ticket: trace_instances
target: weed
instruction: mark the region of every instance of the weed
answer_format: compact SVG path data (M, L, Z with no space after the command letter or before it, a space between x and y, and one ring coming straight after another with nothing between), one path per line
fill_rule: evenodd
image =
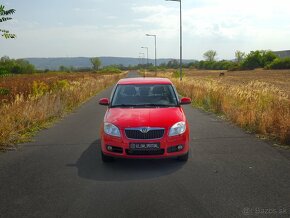
M8 99L5 99L5 102L0 105L0 149L6 149L9 145L29 140L38 129L45 128L49 124L73 109L101 90L112 84L124 76L124 74L105 75L85 74L57 74L55 79L49 74L44 76L42 75L25 76L15 77L15 81L9 80L12 88L19 88L15 90L24 90L21 92L11 92ZM28 78L35 78L32 82L28 79L29 83L25 83ZM24 86L25 90L20 88ZM21 87L15 86L16 84Z
M174 74L159 74L159 76L168 77L173 81L179 92L192 98L194 105L215 113L223 114L229 119L240 126L252 132L268 136L268 137L277 139L282 143L289 143L290 139L290 100L287 91L283 90L268 82L263 82L254 79L243 83L228 83L223 80L214 78L198 77L185 76L181 82L175 78Z
M180 76L180 72L178 71L174 71L172 75L174 79L175 78L179 78Z
M37 98L42 96L48 92L49 90L49 86L45 83L41 81L40 82L36 81L33 81L32 90L32 95Z
M0 95L9 95L10 94L10 90L6 88L1 88L0 86Z
M53 91L62 90L66 89L70 87L70 82L69 84L68 80L60 80L58 81L57 81L53 84L52 89Z

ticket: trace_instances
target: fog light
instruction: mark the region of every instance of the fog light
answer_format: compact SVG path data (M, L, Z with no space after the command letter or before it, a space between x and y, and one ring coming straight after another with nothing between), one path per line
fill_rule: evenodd
M182 150L183 149L183 145L178 145L177 148L178 150Z
M108 151L112 151L113 148L111 148L113 147L108 145L107 148Z

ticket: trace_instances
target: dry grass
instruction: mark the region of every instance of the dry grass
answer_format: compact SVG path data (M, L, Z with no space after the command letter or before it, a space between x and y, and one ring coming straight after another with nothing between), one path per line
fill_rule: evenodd
M0 148L4 149L10 146L10 145L28 140L35 131L46 126L51 121L62 116L66 113L82 103L90 97L94 95L101 90L111 85L125 75L123 74L107 75L85 74L58 74L40 75L5 78L0 79L0 87L4 87L11 90L9 94L2 96L2 102L0 105Z
M98 74L86 73L72 73L56 72L52 72L54 73L36 74L18 75L14 75L6 77L0 78L0 88L8 89L9 91L9 95L1 95L0 93L0 104L4 102L4 103L13 101L16 97L19 94L23 95L24 98L27 98L31 93L33 88L33 84L36 80L37 84L42 82L46 84L50 87L55 83L58 81L62 80L66 80L69 82L79 81L80 80L88 77L96 79L101 77L102 75Z
M226 84L231 85L243 85L247 84L252 81L264 82L281 90L286 93L290 98L290 70L268 70L258 69L253 71L235 71L231 72L223 71L217 71L195 70L185 70L185 75L189 77L195 78L199 78L203 79L205 78L220 81ZM226 76L219 77L220 72L224 72Z
M177 78L173 78L173 74L159 74L158 76L170 77L176 86L179 92L193 99L194 105L219 114L223 114L229 119L240 126L252 132L264 135L271 138L278 139L281 143L290 144L290 101L289 97L290 89L290 71L271 71L258 70L254 71L232 72L225 72L225 76L219 77L220 71L186 71L184 79L181 83Z

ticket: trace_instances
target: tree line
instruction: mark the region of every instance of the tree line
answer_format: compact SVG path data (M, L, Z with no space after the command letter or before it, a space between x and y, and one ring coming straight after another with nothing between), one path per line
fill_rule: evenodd
M13 74L22 74L35 73L36 71L35 66L31 64L26 60L22 59L11 59L7 56L5 56L0 59L0 75Z
M251 70L256 68L275 69L290 69L290 57L284 58L279 58L274 52L267 50L260 50L252 51L247 54L240 51L235 51L235 60L217 60L217 52L214 50L208 50L203 55L205 60L190 62L192 63L183 64L183 67L187 68L191 68L211 70ZM91 71L105 73L110 71L113 72L120 72L120 70L128 70L141 69L145 68L151 71L170 68L177 69L179 66L179 61L174 59L164 63L160 64L157 68L152 65L154 64L139 64L135 67L130 65L126 67L122 65L113 65L104 67L100 69L102 64L98 56L90 59L93 68L76 69L72 67L60 66L59 70L64 72L81 71ZM22 59L15 60L5 56L0 59L0 74L11 74L32 73L36 72L35 67L27 61ZM0 23L13 19L9 16L14 14L16 10L14 9L10 9L6 10L4 6L0 4ZM16 35L5 29L0 29L1 36L7 39L12 39L16 38ZM49 71L48 69L43 72Z
M290 57L282 58L278 57L275 53L269 50L260 50L252 51L247 54L243 52L239 51L235 51L235 59L231 61L225 60L216 61L217 52L213 50L209 50L203 54L205 60L199 61L192 63L192 67L194 67L198 69L219 70L252 70L256 68L273 69L290 69Z
M217 52L213 50L210 50L204 53L204 60L191 62L183 64L183 68L188 68L208 70L228 70L232 71L241 70L252 70L256 68L273 69L290 69L290 58L279 58L276 54L271 51L266 51L262 50L252 51L248 54L240 51L235 51L235 59L230 61L228 60L217 60ZM156 67L152 63L148 64L142 64L125 66L121 64L118 64L106 66L102 66L101 60L98 57L90 58L91 63L91 67L81 68L77 68L70 66L60 66L58 71L65 72L84 72L107 73L119 73L124 70L138 70L145 69L149 71L172 69L179 69L179 60L173 59ZM43 70L37 70L34 65L30 64L27 60L21 59L11 59L5 55L4 57L0 58L0 75L11 74L43 73L49 72L49 69Z
M278 57L275 53L269 50L260 50L252 51L247 54L244 52L237 50L235 53L235 59L231 60L217 60L217 52L214 50L208 50L203 54L204 60L197 61L193 61L188 63L182 63L183 68L190 68L208 70L228 70L232 71L241 70L252 70L257 68L272 69L290 69L290 57L282 58ZM162 63L156 68L160 70L165 69L177 69L180 67L178 59L172 59L166 63ZM143 65L140 64L132 69L146 68L151 71L155 71L155 67L151 64L147 65Z

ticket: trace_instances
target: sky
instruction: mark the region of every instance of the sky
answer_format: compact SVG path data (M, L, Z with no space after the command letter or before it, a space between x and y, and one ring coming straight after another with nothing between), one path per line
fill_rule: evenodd
M154 58L154 38L146 36L146 34L157 34L157 58L179 58L179 2L160 0L77 0L4 0L0 1L7 9L13 8L17 10L12 20L0 23L0 29L7 29L16 34L18 38L6 40L0 37L0 56L6 55L12 58L43 57L93 57L98 56L139 57L141 53L147 53L142 47L149 47L149 58ZM247 53L253 50L270 50L277 51L290 49L290 0L182 0L183 26L183 58L203 60L203 53L211 49L217 51L217 59L233 59L235 51L239 50Z

